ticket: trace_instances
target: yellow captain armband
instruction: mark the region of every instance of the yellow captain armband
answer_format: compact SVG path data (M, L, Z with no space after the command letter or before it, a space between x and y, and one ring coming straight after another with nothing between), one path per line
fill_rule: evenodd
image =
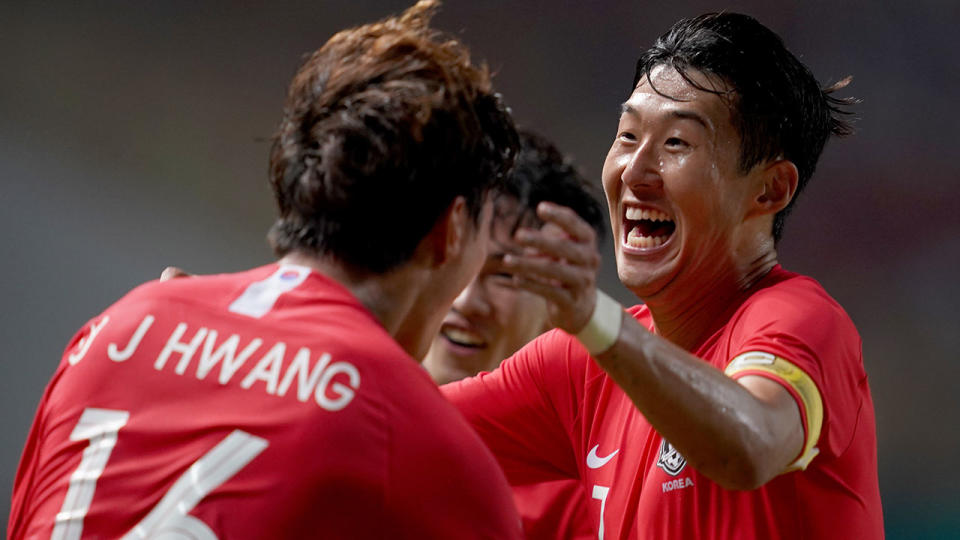
M804 470L820 450L816 446L821 432L823 421L823 405L821 395L814 381L802 370L791 362L770 353L755 351L741 354L733 359L727 366L723 373L732 378L753 374L764 376L764 374L772 375L774 379L788 386L799 399L805 421L805 442L799 457L786 468L785 473L797 470Z

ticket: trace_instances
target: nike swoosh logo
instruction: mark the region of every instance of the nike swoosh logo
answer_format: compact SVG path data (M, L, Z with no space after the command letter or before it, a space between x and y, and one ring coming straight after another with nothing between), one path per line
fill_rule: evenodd
M608 463L619 451L619 449L604 457L600 457L596 454L599 447L599 443L591 449L587 456L586 461L587 466L592 469L596 469L601 467Z

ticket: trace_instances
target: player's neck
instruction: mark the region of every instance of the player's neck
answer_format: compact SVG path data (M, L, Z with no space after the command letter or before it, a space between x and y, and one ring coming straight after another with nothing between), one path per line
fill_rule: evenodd
M389 334L410 354L419 361L422 355L418 350L424 347L418 341L405 334L408 323L420 292L428 281L427 276L414 265L403 265L385 273L376 273L356 269L330 258L313 256L300 253L290 253L279 262L307 266L338 282L350 291L353 296L371 312Z
M653 318L657 334L690 351L695 350L723 325L749 295L753 287L778 263L776 251L771 249L730 268L720 269L679 280L653 297L644 299Z

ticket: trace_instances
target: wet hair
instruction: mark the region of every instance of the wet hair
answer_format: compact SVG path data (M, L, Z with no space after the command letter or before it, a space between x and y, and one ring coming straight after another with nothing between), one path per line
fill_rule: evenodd
M633 89L644 79L658 92L650 79L651 70L661 65L673 68L690 84L700 90L720 95L730 107L734 126L740 135L739 169L744 173L766 160L784 158L796 164L799 178L796 192L787 207L775 215L772 233L776 242L781 238L785 218L812 175L825 144L831 135L844 136L852 133L852 127L844 117L851 113L845 108L856 103L855 99L833 97L832 93L847 86L851 79L847 77L823 89L810 70L788 51L780 37L750 16L734 13L711 13L679 21L657 40L637 61ZM689 75L690 69L705 74L712 84L700 84Z
M505 216L498 211L497 219L515 219L514 228L527 223L540 223L535 214L537 205L543 201L551 202L571 208L595 230L598 250L602 244L609 226L599 198L598 187L588 182L565 156L546 138L528 129L519 129L520 149L509 177L509 181L500 193L501 198L516 204L520 209L519 215Z
M475 224L489 192L500 187L517 151L517 135L511 116L492 89L487 66L472 64L466 46L428 26L439 2L422 0L399 16L338 32L308 58L290 83L281 123L273 139L269 175L280 213L268 237L278 256L294 251L331 257L353 268L381 274L409 260L418 245L457 196L463 196Z

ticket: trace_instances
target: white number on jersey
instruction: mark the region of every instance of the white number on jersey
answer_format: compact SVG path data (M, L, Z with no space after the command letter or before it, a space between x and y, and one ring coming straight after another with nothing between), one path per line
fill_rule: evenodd
M216 534L202 521L188 514L205 496L232 477L268 446L266 440L240 430L235 430L196 461L177 479L147 516L125 535L123 539L160 538L168 539L187 538L199 540L216 540ZM57 515L52 540L72 540L81 538L83 521L92 501L97 481L103 472L113 448L117 442L118 432L129 420L129 412L123 411L87 408L70 436L71 440L89 440L90 444L84 451L80 464L71 477L68 492L61 510Z
M606 499L610 488L608 487L597 485L593 485L592 498L597 499L601 501L600 520L598 530L598 539L603 540L604 536L604 512Z

